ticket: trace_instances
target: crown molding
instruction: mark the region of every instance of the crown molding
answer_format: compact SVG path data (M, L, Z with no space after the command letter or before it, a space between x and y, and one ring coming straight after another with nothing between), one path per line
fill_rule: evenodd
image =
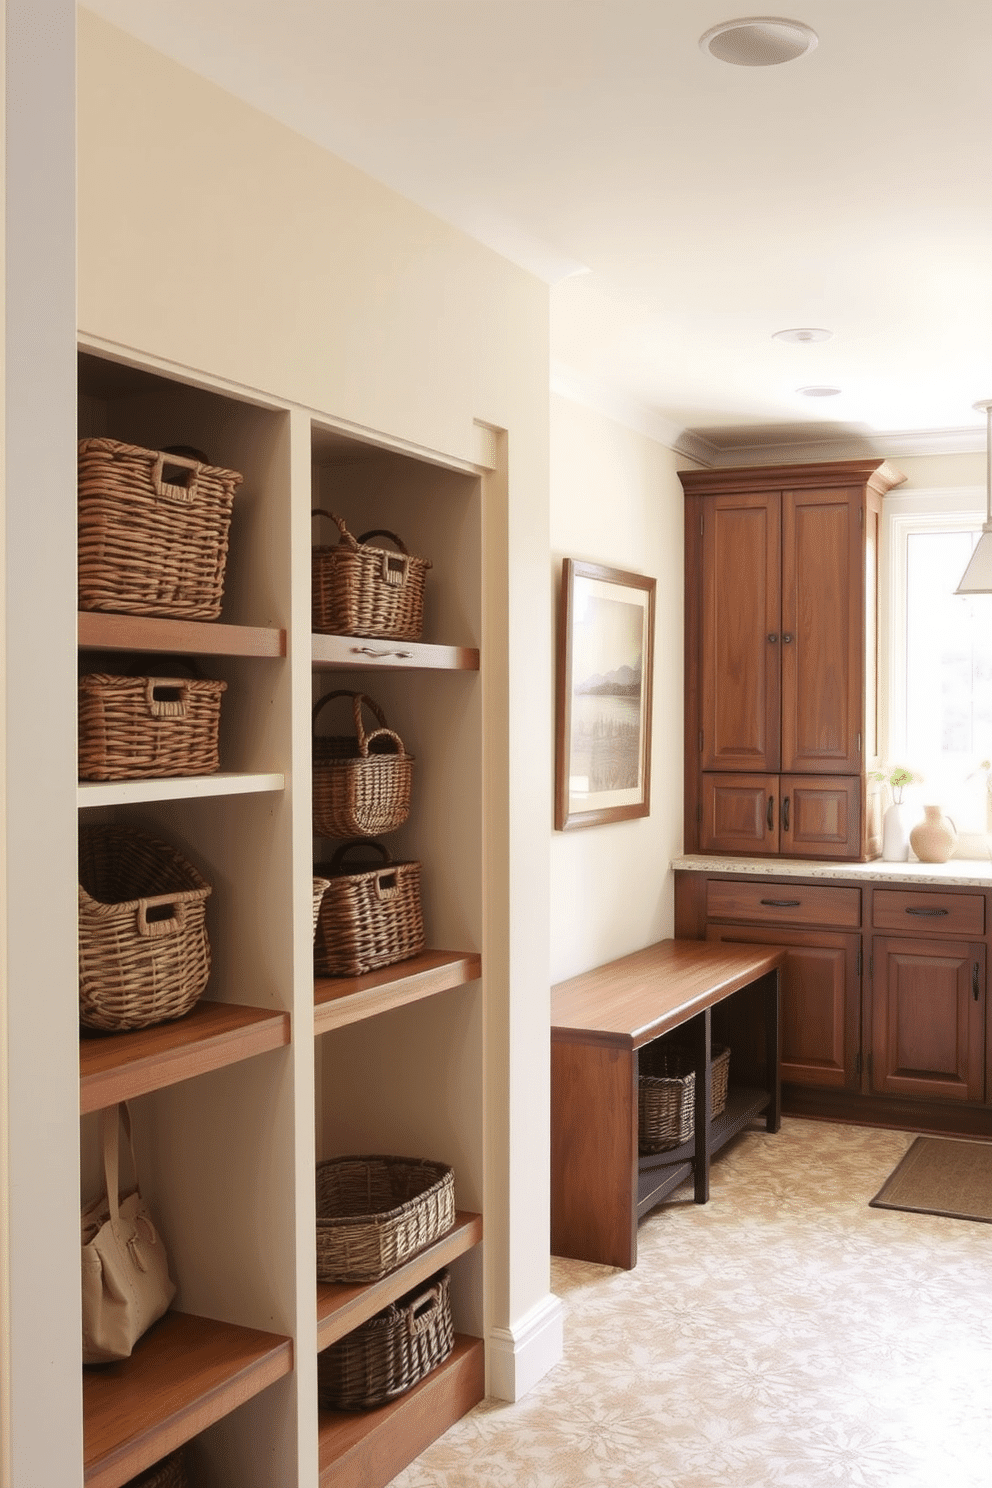
M685 457L706 466L716 463L719 452L717 447L704 438L680 427L652 409L603 382L587 377L562 363L551 361L550 392L599 413L624 427L641 434Z

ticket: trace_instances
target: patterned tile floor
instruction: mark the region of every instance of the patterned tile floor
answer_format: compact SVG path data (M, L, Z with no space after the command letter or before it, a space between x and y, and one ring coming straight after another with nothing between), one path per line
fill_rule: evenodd
M748 1132L713 1163L710 1204L695 1207L687 1190L641 1221L638 1266L629 1272L555 1258L551 1284L566 1308L564 1360L529 1394L513 1406L488 1399L395 1479L392 1488L578 1488L589 1483L644 1488L992 1488L992 1225L868 1208L871 1199L912 1140L909 1134L786 1119L778 1137Z

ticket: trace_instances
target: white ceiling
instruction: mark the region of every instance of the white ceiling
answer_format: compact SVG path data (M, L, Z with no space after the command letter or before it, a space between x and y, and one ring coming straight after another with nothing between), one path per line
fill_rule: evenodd
M272 0L89 0L94 11L315 140L551 282L552 351L556 386L639 422L709 460L727 460L747 444L781 448L842 438L881 453L984 447L984 421L971 405L992 395L992 194L988 153L992 96L992 4L978 0L792 0L787 14L814 27L820 43L807 57L780 67L729 67L700 52L697 39L711 25L748 12L722 0ZM828 327L832 340L803 346L772 341L773 331L798 326ZM795 389L825 382L843 389L837 398L808 399Z

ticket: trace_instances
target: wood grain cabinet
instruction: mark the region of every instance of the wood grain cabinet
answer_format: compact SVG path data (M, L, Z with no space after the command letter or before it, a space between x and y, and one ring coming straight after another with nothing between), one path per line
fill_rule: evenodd
M679 473L686 495L686 850L800 857L863 859L879 855L881 818L866 782L876 749L876 682L877 544L882 495L904 478L881 460Z
M785 1114L992 1137L992 1031L986 1018L990 888L878 885L870 878L813 882L773 874L767 876L681 871L675 873L675 936L786 948L787 956L781 971L781 1071Z

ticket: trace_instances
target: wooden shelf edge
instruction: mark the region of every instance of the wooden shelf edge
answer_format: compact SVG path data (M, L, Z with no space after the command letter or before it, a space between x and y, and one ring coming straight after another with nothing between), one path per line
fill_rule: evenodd
M485 1352L482 1340L456 1334L454 1352L417 1385L397 1400L368 1412L321 1412L319 1418L319 1459L321 1488L383 1488L405 1467L485 1397Z
M80 649L204 654L260 658L282 658L287 654L286 630L273 627L245 626L224 623L126 615L108 612L80 611L77 616L77 638Z
M180 800L281 791L285 790L285 775L281 772L218 772L211 775L156 778L140 780L99 782L79 782L77 786L77 803L80 808L120 805L165 800Z
M431 951L361 977L315 979L314 1032L316 1036L398 1006L404 1005L478 979L481 975L481 955L475 952Z
M676 1163L640 1168L638 1179L637 1216L641 1217L693 1175L693 1163L686 1161Z
M374 1283L349 1285L317 1282L317 1347L319 1352L339 1339L455 1259L481 1242L483 1233L482 1216L468 1211L458 1211L452 1229L418 1253L394 1272Z
M201 1000L184 1018L142 1030L80 1038L80 1114L85 1114L290 1044L290 1018L287 1012Z
M292 1339L195 1316L170 1312L138 1343L130 1361L84 1369L83 1390L84 1441L84 1481L86 1488L117 1488L287 1374L293 1368Z
M316 668L395 670L435 670L478 671L480 666L479 648L464 647L398 640L329 635L314 633L312 637L312 662Z

